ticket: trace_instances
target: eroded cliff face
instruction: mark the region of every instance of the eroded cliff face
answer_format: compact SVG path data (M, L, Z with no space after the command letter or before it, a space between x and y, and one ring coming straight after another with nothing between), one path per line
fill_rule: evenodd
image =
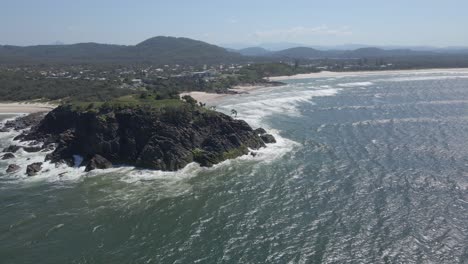
M41 141L45 144L56 143L56 149L45 158L55 162L65 162L73 166L73 155L81 155L84 159L82 165L93 164L97 169L103 157L114 164L122 164L151 169L169 171L181 169L189 163L194 161L203 166L210 166L225 160L248 154L249 149L258 149L266 146L258 131L253 130L244 120L236 120L224 114L199 107L183 106L154 109L148 108L141 108L95 109L91 111L78 111L69 106L61 106L47 114L43 120L27 134L21 136L22 139Z

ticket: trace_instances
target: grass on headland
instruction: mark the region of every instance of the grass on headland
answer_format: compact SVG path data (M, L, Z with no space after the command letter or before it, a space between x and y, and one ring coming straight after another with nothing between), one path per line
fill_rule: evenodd
M97 111L104 108L118 109L131 108L156 108L177 107L182 105L186 103L178 98L172 98L162 99L156 94L145 93L141 94L136 94L128 95L116 98L112 100L105 102L101 102L97 101L93 102L89 102L73 101L66 104L71 106L73 110L78 111Z

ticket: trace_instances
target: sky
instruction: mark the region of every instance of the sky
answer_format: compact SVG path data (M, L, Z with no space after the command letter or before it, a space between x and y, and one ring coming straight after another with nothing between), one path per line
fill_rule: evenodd
M318 0L235 0L230 1L218 0L136 0L132 1L112 0L0 0L0 44L23 45L51 44L57 41L68 44L86 42L134 45L148 38L161 35L193 38L215 44L252 44L282 42L289 42L313 45L367 44L378 45L447 46L468 46L468 0Z

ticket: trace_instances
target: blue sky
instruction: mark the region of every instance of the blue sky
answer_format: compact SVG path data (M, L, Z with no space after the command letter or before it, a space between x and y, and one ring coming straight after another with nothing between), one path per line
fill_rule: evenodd
M468 46L468 29L467 0L345 0L296 0L256 0L237 0L233 1L213 0L169 0L165 1L153 0L126 1L120 0L40 0L18 0L12 1L0 0L0 44L24 45L47 44L57 41L66 43L91 42L122 44L135 44L150 37L160 35L180 36L198 39L217 44L228 43L292 42L313 45L334 45L354 43L380 45L421 45L444 46Z

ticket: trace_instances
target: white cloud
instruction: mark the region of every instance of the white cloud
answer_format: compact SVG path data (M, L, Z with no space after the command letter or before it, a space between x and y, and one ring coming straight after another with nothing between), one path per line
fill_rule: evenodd
M296 38L301 37L322 35L337 36L348 36L353 34L349 27L333 28L323 25L321 26L313 27L307 27L299 26L286 29L259 31L255 32L254 35L259 38Z

